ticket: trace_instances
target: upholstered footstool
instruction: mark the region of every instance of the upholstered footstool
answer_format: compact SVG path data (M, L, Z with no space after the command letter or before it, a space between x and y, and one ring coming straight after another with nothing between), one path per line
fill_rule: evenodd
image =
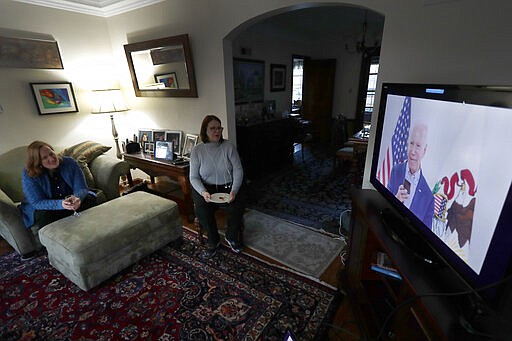
M135 192L128 195L117 198L82 212L80 216L70 216L45 226L39 232L40 241L46 247L50 263L58 270L83 290L89 290L140 259L182 236L182 227L177 204L173 201L145 192Z

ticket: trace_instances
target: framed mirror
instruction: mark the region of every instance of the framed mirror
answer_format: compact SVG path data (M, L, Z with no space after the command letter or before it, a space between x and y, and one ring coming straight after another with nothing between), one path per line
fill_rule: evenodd
M125 52L127 59L136 96L139 97L197 97L197 91L193 64L189 41L187 34L176 36L128 44L124 45Z

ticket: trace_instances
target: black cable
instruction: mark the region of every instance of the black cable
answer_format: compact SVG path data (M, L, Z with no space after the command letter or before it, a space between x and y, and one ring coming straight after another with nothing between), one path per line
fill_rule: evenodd
M476 294L482 291L499 286L512 278L512 273L506 277L500 280L479 288L471 288L467 290L458 292L446 293L433 293L419 294L407 299L399 304L389 313L380 329L378 336L375 340L378 340L382 338L385 331L387 325L396 312L405 306L406 306L412 303L418 299L426 297L447 297L460 296L472 294ZM463 326L469 332L485 337L492 338L492 335L481 333L473 329L469 323Z

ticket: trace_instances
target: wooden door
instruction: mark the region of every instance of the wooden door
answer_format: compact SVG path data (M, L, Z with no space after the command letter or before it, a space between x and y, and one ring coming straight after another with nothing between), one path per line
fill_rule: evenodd
M336 61L335 59L328 59L324 60L305 60L304 65L303 95L302 102L301 114L303 118L311 121L313 129L314 139L319 141L328 143L330 139L332 110Z

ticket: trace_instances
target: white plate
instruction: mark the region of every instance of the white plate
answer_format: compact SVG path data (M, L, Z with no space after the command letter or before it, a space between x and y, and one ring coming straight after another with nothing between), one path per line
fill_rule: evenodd
M211 202L218 203L228 203L229 201L229 194L225 193L215 193L211 195L210 200Z

